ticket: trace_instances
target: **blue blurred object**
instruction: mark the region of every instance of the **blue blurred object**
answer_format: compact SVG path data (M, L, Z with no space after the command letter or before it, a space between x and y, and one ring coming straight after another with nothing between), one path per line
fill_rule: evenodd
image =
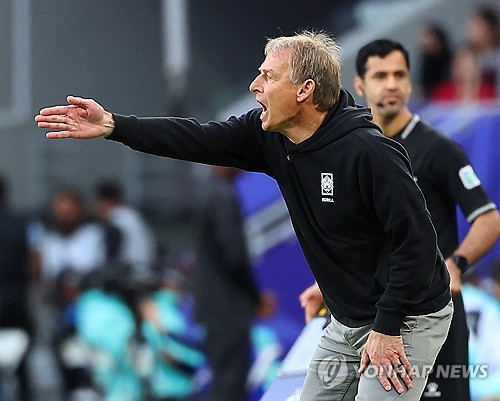
M183 297L180 293L167 289L161 289L151 294L150 299L158 313L156 322L149 320L142 320L141 331L153 353L153 364L151 373L148 378L151 393L155 399L175 399L189 396L198 391L196 377L197 372L205 366L205 358L201 350L201 346L203 338L203 332L199 326L190 324L185 314L184 315L179 307Z
M85 291L77 301L76 325L79 336L88 347L93 355L91 369L94 381L102 392L106 401L116 400L125 401L138 401L143 399L143 395L140 380L135 370L132 343L135 333L135 319L130 309L117 294L109 293L97 288Z

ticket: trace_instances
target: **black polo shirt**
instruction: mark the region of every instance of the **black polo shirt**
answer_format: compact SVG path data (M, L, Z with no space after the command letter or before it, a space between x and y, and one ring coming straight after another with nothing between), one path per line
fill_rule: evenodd
M456 215L456 205L458 205L469 223L473 222L478 216L496 207L487 194L483 187L462 147L451 139L420 120L415 114L412 119L402 131L392 138L402 144L406 149L410 157L415 178L425 197L438 237L439 246L444 256L448 257L458 246L458 229Z

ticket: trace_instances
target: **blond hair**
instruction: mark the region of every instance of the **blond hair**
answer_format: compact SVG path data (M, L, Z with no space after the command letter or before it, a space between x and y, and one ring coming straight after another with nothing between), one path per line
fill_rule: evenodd
M285 36L269 39L264 50L265 55L277 53L291 48L292 52L289 66L290 78L291 83L295 84L299 84L308 79L312 79L316 83L316 88L313 95L313 102L320 110L326 110L332 107L339 99L341 85L340 76L341 65L340 48L330 36L323 32L305 31L291 36Z

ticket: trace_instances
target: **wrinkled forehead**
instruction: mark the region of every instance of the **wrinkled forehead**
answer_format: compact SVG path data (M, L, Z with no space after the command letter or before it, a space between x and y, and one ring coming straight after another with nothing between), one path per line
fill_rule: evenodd
M291 59L292 51L291 49L279 49L267 54L263 62L260 67L260 70L272 70L277 72L281 72L286 71L289 69Z

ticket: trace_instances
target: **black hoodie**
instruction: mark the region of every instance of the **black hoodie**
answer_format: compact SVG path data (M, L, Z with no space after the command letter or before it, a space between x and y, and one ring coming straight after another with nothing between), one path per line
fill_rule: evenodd
M354 328L374 321L374 330L397 336L404 316L430 313L442 309L450 300L449 279L443 259L437 247L436 235L422 193L414 181L407 153L400 144L382 135L379 128L371 122L372 117L368 109L358 107L349 93L343 90L339 99L316 132L304 142L295 145L280 133L262 131L259 108L238 117L232 117L226 121L201 124L194 119L174 118L142 118L114 115L116 127L109 139L121 142L134 149L153 154L208 164L232 166L249 171L263 172L276 179L289 209L293 225L307 261L323 293L326 304L337 320Z

